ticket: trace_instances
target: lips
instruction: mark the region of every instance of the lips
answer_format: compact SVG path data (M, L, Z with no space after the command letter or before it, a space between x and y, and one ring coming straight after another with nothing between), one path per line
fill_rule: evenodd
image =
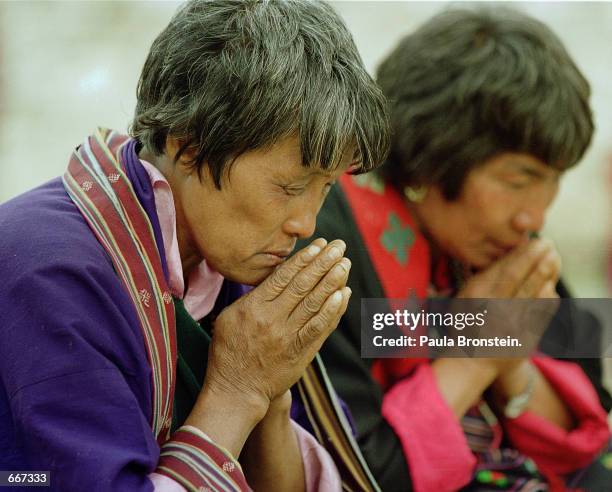
M521 242L506 243L493 240L489 240L488 244L491 250L493 256L497 258L501 258L519 246Z
M492 245L499 249L506 250L504 251L509 252L514 249L518 247L528 241L528 237L526 236L518 240L513 241L509 242L500 241L493 239L490 241Z
M289 256L293 250L293 248L289 249L287 249L271 251L266 251L265 254L268 254L277 256L283 258L285 258Z
M287 255L283 256L273 253L266 252L258 255L259 258L262 263L261 267L262 266L268 267L272 267L282 264L286 259Z
M293 241L292 244L285 247L280 247L278 248L265 251L262 253L277 256L281 258L285 258L289 256L293 251L295 247L297 241Z
M492 243L492 244L494 248L501 251L505 253L509 252L517 246L515 245L508 245L495 242Z
M276 266L284 262L291 253L293 251L293 247L289 248L285 248L265 251L258 256L262 259L266 266Z

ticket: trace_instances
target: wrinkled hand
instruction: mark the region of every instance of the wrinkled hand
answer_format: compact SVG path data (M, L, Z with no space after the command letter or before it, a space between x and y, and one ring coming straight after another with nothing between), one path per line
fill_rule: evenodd
M556 297L555 286L559 277L561 265L560 257L551 241L543 239L535 239L515 249L486 269L472 276L458 294L457 298L547 298Z
M456 309L471 311L487 309L487 322L480 332L480 336L518 337L522 344L521 354L525 355L536 348L545 330L558 307L558 297L555 288L559 278L561 265L560 257L551 241L543 239L535 239L515 249L486 269L472 276L456 296L464 301L458 301ZM492 359L488 361L493 365L498 373L504 373L513 369L520 362L515 359ZM483 303L475 300L473 308L466 299L498 299ZM473 351L473 355L491 353L485 349ZM539 298L543 301L533 301Z
M266 406L272 401L281 396L298 380L325 340L336 327L347 306L351 292L346 283L351 264L343 255L346 247L342 241L336 240L327 245L324 239L318 239L278 267L267 279L249 293L225 309L216 319L205 384L208 388L264 402Z

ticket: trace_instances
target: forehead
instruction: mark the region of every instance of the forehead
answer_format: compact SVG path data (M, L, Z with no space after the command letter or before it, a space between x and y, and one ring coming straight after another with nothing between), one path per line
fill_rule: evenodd
M332 168L326 169L322 167L321 163L304 163L301 150L299 138L295 136L292 136L281 139L268 147L258 150L252 153L262 167L276 174L291 177L307 177L316 176L333 177L346 171L355 161L355 149L349 149L343 154L339 163Z

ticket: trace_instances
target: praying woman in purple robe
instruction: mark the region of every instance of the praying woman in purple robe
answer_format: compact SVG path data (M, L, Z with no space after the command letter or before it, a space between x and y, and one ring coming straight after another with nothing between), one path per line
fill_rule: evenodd
M326 3L307 1L275 2L217 0L186 2L154 42L139 80L135 115L128 136L99 128L72 154L65 174L0 206L0 337L0 470L49 470L51 491L293 491L376 490L316 353L344 313L351 293L346 284L350 266L343 241L316 239L289 259L297 240L313 235L317 214L330 187L342 173L372 170L383 161L389 144L384 99L364 68L350 34L337 14ZM309 416L302 427L290 418L290 414Z

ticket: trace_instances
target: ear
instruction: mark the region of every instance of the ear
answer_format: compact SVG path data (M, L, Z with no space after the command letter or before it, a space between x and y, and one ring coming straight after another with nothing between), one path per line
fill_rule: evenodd
M184 168L191 168L191 165L196 156L197 152L195 148L191 147L186 148L177 159L178 154L185 144L185 140L170 136L166 137L165 154L170 160Z
M177 155L181 149L185 144L185 140L174 137L166 136L165 154L167 161L170 165L173 173L177 172L185 177L192 176L196 176L201 182L212 179L208 165L203 165L199 171L193 164L197 155L197 151L195 147L191 146L186 148L177 159Z

